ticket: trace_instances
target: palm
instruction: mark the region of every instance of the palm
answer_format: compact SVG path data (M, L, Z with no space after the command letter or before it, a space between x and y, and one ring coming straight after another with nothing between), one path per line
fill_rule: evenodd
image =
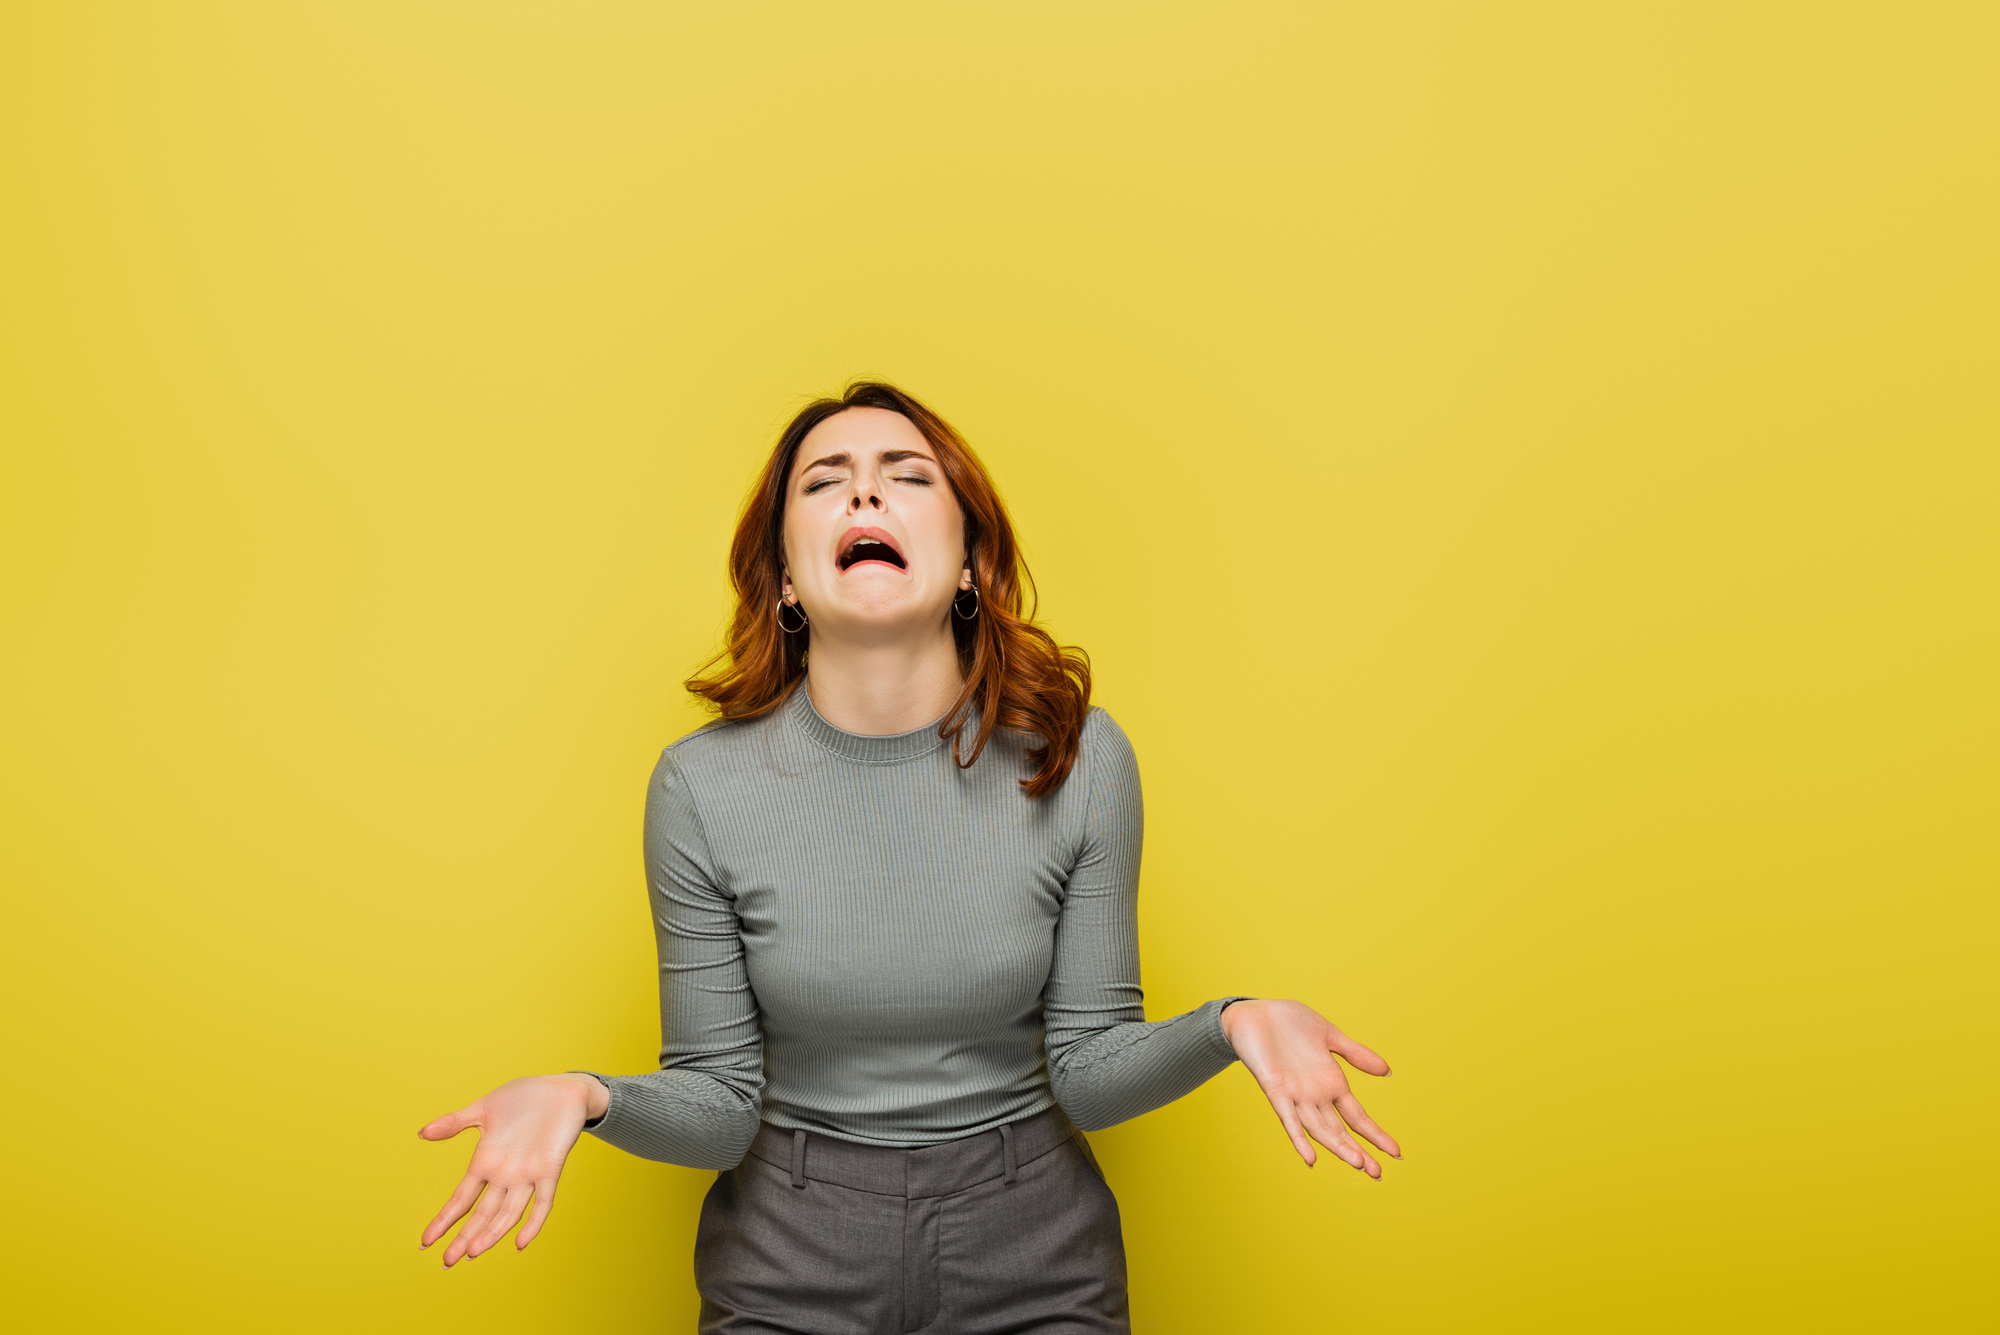
M1401 1159L1399 1144L1370 1118L1349 1085L1340 1057L1369 1074L1386 1077L1391 1071L1385 1059L1349 1037L1310 1008L1296 1001L1256 1001L1236 1002L1223 1012L1224 1029L1239 1058L1256 1078L1293 1145L1309 1167L1316 1162L1315 1140L1343 1161L1379 1180L1381 1164L1355 1139L1357 1135L1391 1157Z
M420 1246L430 1247L463 1217L466 1221L444 1253L443 1262L447 1269L465 1256L476 1257L497 1244L534 1203L517 1237L516 1248L525 1248L540 1230L552 1206L556 1187L567 1155L580 1135L588 1110L575 1082L558 1077L530 1077L511 1081L455 1113L438 1118L418 1133L427 1140L445 1140L471 1127L481 1133L467 1172L450 1199L424 1230Z

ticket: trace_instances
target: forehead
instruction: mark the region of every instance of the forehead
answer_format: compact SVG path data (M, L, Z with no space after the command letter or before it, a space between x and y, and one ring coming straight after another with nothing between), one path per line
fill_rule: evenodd
M936 457L929 443L911 422L899 413L871 407L858 407L846 409L820 423L802 440L793 463L794 475L810 466L813 461L831 455L845 453L859 457L877 454L891 450L919 452L927 457Z

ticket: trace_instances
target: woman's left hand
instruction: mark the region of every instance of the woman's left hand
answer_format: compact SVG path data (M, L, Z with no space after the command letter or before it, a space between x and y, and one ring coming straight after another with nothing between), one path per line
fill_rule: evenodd
M1315 1163L1314 1139L1352 1167L1380 1180L1382 1166L1350 1134L1350 1130L1392 1158L1402 1158L1398 1144L1369 1117L1352 1091L1336 1054L1364 1072L1377 1076L1390 1075L1389 1065L1381 1056L1351 1038L1303 1003L1286 1000L1244 1000L1229 1005L1220 1015L1224 1032L1236 1053L1257 1080L1296 1149L1309 1167Z

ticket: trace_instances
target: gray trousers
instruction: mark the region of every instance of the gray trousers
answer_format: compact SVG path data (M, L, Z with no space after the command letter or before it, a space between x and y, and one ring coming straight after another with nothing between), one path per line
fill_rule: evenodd
M1117 1205L1084 1139L1058 1110L1052 1109L990 1133L915 1150L886 1149L764 1125L741 1165L719 1175L702 1208L694 1255L703 1335L906 1335L1079 1335L1129 1331L1125 1260Z

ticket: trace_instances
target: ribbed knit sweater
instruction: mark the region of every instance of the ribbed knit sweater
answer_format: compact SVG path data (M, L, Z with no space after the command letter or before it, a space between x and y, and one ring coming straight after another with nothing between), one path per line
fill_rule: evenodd
M650 781L644 850L658 950L663 1039L659 1071L607 1078L609 1109L590 1131L635 1155L696 1167L727 1168L739 1162L762 1121L878 1146L915 1147L969 1136L1057 1105L1082 1129L1102 1128L1166 1104L1205 1082L1235 1059L1219 1022L1227 997L1172 1019L1145 1023L1136 930L1136 896L1143 828L1139 775L1128 739L1103 710L1090 710L1076 768L1052 794L1032 800L1016 782L1033 771L1021 738L997 732L977 763L961 770L934 725L892 737L849 734L820 718L804 688L757 720L711 724L665 749Z

